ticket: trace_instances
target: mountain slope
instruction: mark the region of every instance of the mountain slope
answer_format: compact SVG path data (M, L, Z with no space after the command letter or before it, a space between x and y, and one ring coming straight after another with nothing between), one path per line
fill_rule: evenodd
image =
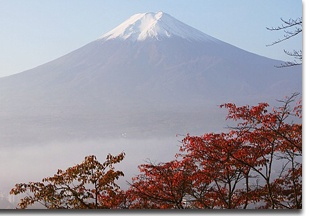
M111 135L116 136L124 132L136 136L184 133L189 132L200 133L208 128L216 127L215 115L224 119L221 112L216 112L219 104L227 102L254 103L279 99L294 92L301 92L301 67L281 69L275 68L280 62L250 53L216 39L190 27L166 14L160 12L134 15L122 24L98 39L66 55L48 63L24 72L0 79L0 115L1 119L0 128L6 133L0 139L10 142L25 140L32 142L36 139L61 137L72 138L82 137L82 138ZM23 132L19 138L13 135L17 126Z

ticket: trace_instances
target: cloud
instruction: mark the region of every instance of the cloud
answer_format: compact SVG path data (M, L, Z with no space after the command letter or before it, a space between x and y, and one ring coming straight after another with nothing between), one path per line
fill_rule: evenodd
M128 139L124 138L112 139L106 139L82 141L61 142L43 143L39 145L25 146L2 147L0 154L1 159L0 170L2 174L0 178L0 191L7 192L17 183L33 181L40 181L45 177L51 176L57 172L57 169L65 169L69 167L82 162L85 156L92 155L96 155L99 161L104 162L107 154L115 155L125 151L126 155L124 159L116 168L123 171L125 175L118 183L123 187L127 187L126 181L131 181L131 178L138 173L137 165L144 163L149 159L155 162L165 162L173 159L178 150L180 144L177 137L172 137L168 138L158 139L153 138L145 139Z

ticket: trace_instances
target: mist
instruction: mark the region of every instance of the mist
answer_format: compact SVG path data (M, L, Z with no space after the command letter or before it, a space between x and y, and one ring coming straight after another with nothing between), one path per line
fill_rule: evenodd
M125 175L118 182L121 187L125 188L128 186L126 182L139 173L137 166L150 160L153 162L164 162L173 160L175 155L178 151L182 137L167 137L160 139L151 138L147 139L128 139L124 138L110 139L103 139L83 141L59 142L49 142L38 145L5 147L1 147L0 156L2 160L0 167L1 176L0 183L0 192L8 194L10 189L17 183L26 183L32 181L40 181L45 177L53 176L59 168L64 170L70 167L80 163L84 160L85 156L91 155L95 155L100 162L104 162L108 153L116 155L124 151L126 155L123 161L115 166L118 170L123 171Z

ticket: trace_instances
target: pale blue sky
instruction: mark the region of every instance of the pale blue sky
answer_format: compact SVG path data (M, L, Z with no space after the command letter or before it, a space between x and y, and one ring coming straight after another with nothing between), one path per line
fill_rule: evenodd
M18 0L0 0L0 77L30 69L59 57L84 45L96 39L108 31L115 27L135 13L163 11L185 23L214 37L251 52L276 59L287 60L287 56L283 53L283 49L301 49L302 41L301 36L272 47L266 47L266 45L281 37L284 32L270 32L265 28L281 25L280 18L288 19L302 17L302 0L296 0L234 0L146 0Z

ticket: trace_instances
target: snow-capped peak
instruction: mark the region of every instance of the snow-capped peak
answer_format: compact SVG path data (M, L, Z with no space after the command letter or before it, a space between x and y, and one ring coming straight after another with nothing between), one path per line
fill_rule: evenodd
M149 13L142 13L136 14L132 16L127 20L112 30L105 34L101 37L99 39L109 40L114 39L141 41L152 38L153 39L160 40L164 38L168 38L176 36L189 40L213 40L215 39L189 26L167 14L162 12L155 13L151 12Z

